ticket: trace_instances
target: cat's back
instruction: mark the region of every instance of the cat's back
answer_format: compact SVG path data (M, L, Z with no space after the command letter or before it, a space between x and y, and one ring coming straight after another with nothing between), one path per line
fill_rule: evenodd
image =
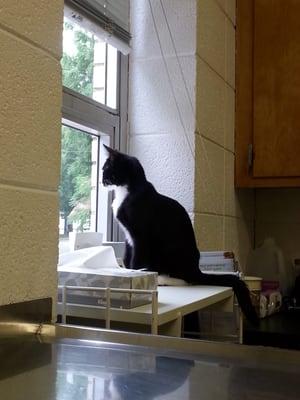
M169 214L174 216L174 214L183 215L185 216L187 213L185 209L179 202L174 199L162 194L158 192L150 182L147 182L136 191L128 196L128 203L125 205L133 207L137 210L141 209L149 214L155 213L156 215L161 214L166 217Z
M149 225L157 228L155 229L167 234L167 231L173 232L185 230L190 230L192 226L191 221L187 212L183 206L176 200L160 193L150 184L148 185L142 191L135 204L135 208L138 214L148 221Z
M123 221L129 225L133 224L136 228L142 225L144 230L146 226L150 230L154 230L158 235L158 232L165 234L169 232L192 232L192 225L188 214L184 207L177 201L156 191L153 185L149 182L146 182L142 185L137 190L129 194L122 205L121 212L119 215Z
M191 220L186 210L179 202L174 199L164 195L158 193L158 197L157 200L158 204L157 211L157 220L160 222L160 226L163 226L165 234L179 235L181 236L183 234L192 241L194 238L194 234Z

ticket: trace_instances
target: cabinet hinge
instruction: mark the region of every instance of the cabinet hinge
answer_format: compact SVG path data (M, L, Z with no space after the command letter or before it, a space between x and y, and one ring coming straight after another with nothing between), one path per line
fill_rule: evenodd
M250 144L248 146L248 170L251 170L253 166L253 146L254 145Z

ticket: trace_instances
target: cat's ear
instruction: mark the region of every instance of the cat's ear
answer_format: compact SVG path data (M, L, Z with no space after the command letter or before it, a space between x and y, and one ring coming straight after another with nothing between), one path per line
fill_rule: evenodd
M104 144L103 145L107 152L110 159L114 158L117 154L118 152L115 150Z

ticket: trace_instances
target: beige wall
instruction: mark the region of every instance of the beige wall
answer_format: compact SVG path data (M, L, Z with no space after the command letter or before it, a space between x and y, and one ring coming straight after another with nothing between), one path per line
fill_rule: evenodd
M243 268L248 252L253 240L253 191L236 192L234 188L234 131L235 97L235 0L198 0L197 5L197 73L196 114L197 120L195 146L195 214L194 225L200 249L207 250L227 249L235 252Z
M234 250L243 267L249 248L253 241L253 191L247 191L237 194L234 189L234 137L235 81L235 0L150 0L131 0L131 27L133 38L130 59L129 102L129 117L130 127L129 150L139 158L145 167L148 178L154 183L158 190L178 200L189 212L193 221L200 250L216 250L225 249Z
M0 304L5 304L51 296L55 298L57 285L56 276L58 231L58 188L60 161L61 77L60 65L63 6L63 0L33 0L29 1L9 0L0 0L0 88L1 96L0 119L0 212L1 216L0 231L0 252L1 256L0 279Z

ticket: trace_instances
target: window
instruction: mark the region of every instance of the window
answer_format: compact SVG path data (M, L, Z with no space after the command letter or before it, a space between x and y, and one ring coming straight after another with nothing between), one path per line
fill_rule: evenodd
M62 61L63 81L63 85L81 94L89 97L113 109L117 109L117 66L118 50L111 45L105 42L105 40L77 24L72 20L65 16L64 20L63 43L63 56Z
M98 165L98 158L99 136L93 135L64 125L62 129L61 154L61 171L60 194L60 234L65 235L71 230L86 231L96 231L97 197Z
M69 251L69 232L101 231L105 240L118 240L118 231L116 225L114 225L109 205L109 193L101 186L101 169L106 156L102 144L103 143L124 151L126 142L127 108L127 58L119 49L120 38L111 35L111 40L104 34L103 25L97 23L97 10L89 7L98 1L80 1L80 8L75 0L67 3L64 20L62 71L63 91L60 194L59 232L60 236L60 254ZM87 5L86 10L81 4ZM91 17L91 9L94 13ZM101 15L104 19L108 17Z

